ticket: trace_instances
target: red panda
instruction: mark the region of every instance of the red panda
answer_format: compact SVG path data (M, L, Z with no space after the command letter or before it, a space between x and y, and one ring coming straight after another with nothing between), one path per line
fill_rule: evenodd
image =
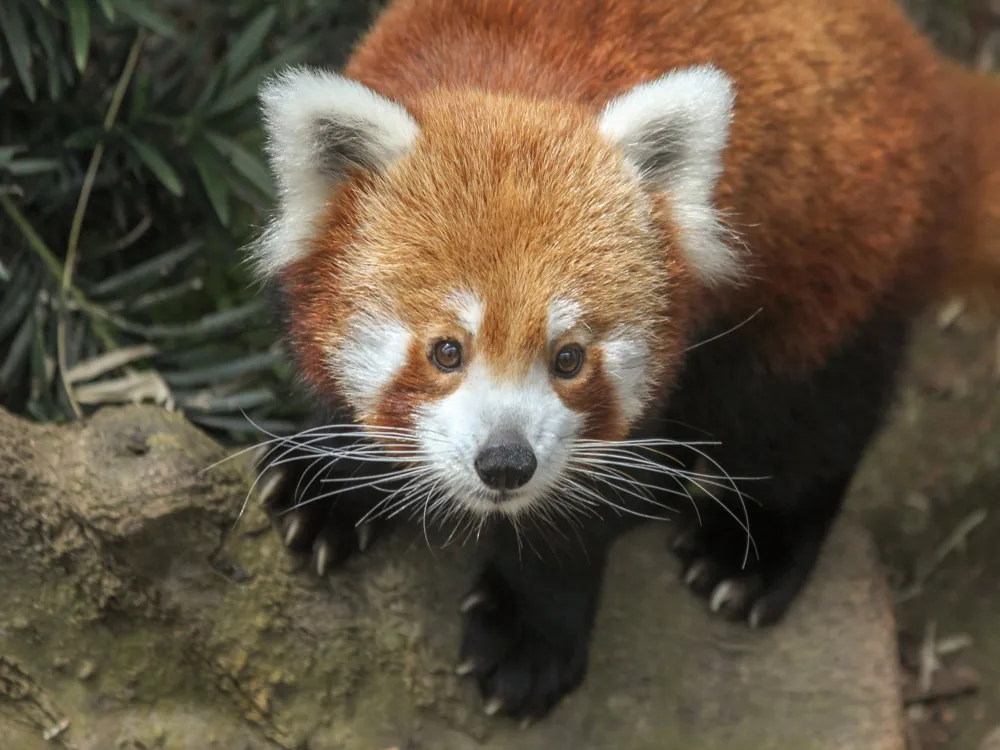
M910 321L923 307L953 290L1000 289L1000 85L939 56L891 0L394 0L360 41L342 74L307 68L286 69L263 85L261 99L272 168L281 192L276 216L251 249L258 275L277 288L300 377L331 411L267 467L267 493L291 548L310 550L319 573L371 541L371 520L400 511L477 517L491 530L478 582L461 607L466 619L458 672L476 678L489 714L542 716L583 680L606 550L626 524L685 494L682 479L714 496L739 475L753 503L735 491L698 506L699 518L676 538L685 582L722 616L765 627L780 620L807 579L859 461L890 400ZM521 540L522 532L572 539L556 562ZM542 519L534 533L522 521Z

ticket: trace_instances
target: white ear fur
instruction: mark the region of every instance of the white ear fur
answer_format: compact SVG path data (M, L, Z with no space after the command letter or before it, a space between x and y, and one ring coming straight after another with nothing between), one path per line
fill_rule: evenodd
M607 104L599 117L599 129L604 136L623 149L626 161L651 190L668 192L673 215L683 235L681 239L685 253L705 281L712 282L733 278L740 269L713 201L713 193L722 170L723 152L727 144L735 94L733 81L726 73L711 65L699 65L675 70L649 82L636 85Z
M253 260L260 276L269 276L299 258L308 251L304 241L312 235L314 223L323 210L331 189L352 166L383 171L411 147L419 132L418 124L403 107L359 83L331 72L299 67L289 69L270 78L261 86L260 97L270 163L279 191L278 215L252 249Z

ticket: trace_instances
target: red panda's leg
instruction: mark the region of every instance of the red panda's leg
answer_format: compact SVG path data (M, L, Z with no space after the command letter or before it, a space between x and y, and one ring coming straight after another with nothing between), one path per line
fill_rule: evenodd
M585 549L550 538L519 543L508 523L501 526L491 540L487 560L472 591L464 598L461 608L465 618L458 673L477 680L487 713L530 719L541 718L583 681L587 667L590 637L599 597L608 546L622 528L613 528L615 520L606 526L585 524L578 530L586 538Z
M711 610L730 620L746 620L753 627L765 627L781 620L811 575L831 525L838 513L851 478L851 474L844 474L839 479L818 483L812 488L807 505L789 511L763 512L756 508L747 513L754 546L747 555L745 531L736 524L713 514L707 523L689 528L676 538L674 550L684 562L683 579L693 592L708 599Z
M712 487L714 496L694 497L699 514L674 545L683 562L682 577L692 590L706 598L712 610L730 619L743 619L758 627L780 621L810 576L828 532L838 513L854 474L892 399L896 372L904 354L908 321L890 305L884 306L820 367L805 376L786 376L762 366L754 354L753 334L720 339L698 350L671 399L671 418L706 431L719 445L707 448L717 466L732 476L756 478L737 482L743 497ZM747 550L747 525L754 545Z

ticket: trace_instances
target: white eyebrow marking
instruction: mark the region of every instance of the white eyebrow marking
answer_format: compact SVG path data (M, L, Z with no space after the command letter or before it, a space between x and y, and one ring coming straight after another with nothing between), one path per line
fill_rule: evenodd
M474 336L478 334L484 314L484 304L476 295L468 291L458 291L448 295L448 303L458 316L460 321L470 335Z
M548 313L548 324L547 331L549 343L551 342L571 329L578 321L582 312L582 306L574 300L563 298L555 298L550 303Z
M639 328L628 326L624 326L616 330L601 344L604 354L605 368L617 395L622 414L627 421L631 422L641 416L651 396L650 384L647 378L647 373L651 352L649 345Z
M329 362L346 398L360 412L366 412L372 409L381 391L392 382L405 365L412 336L402 322L388 315L372 312L355 313L349 320L347 334L341 345L328 351Z

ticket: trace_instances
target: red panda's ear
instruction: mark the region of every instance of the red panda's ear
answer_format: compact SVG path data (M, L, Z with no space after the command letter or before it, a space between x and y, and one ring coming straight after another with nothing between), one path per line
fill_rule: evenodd
M254 262L260 275L270 275L297 259L305 252L305 243L335 184L342 179L350 167L382 171L410 149L419 132L417 123L405 108L357 82L331 72L300 67L289 69L268 79L261 87L260 99L270 163L279 191L278 215L265 234L253 247Z
M675 70L657 79L634 86L607 104L599 116L600 133L622 149L625 160L650 191L667 193L675 222L681 230L683 250L705 282L718 282L738 275L739 268L713 200L714 189L722 170L723 153L727 144L735 94L733 81L728 75L710 64Z

